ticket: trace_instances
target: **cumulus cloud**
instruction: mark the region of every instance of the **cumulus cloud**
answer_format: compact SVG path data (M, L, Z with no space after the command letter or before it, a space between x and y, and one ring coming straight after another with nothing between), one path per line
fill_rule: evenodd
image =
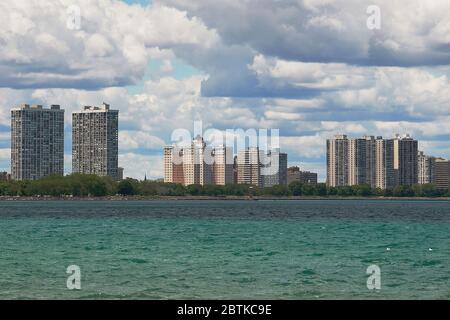
M119 166L124 167L124 177L130 177L139 178L143 179L144 175L146 175L148 179L157 179L163 177L163 158L159 155L155 156L143 155L132 153L121 153L119 156Z
M448 64L450 60L448 36L449 27L448 18L450 3L445 0L426 2L419 0L405 2L384 0L369 1L351 0L328 1L294 0L277 1L265 0L217 0L212 3L207 0L184 1L180 0L158 0L158 3L168 4L187 11L190 15L201 18L208 27L215 29L227 44L250 46L256 51L269 56L276 56L284 59L308 62L341 62L350 64L392 66L410 66ZM380 30L369 30L366 25L368 15L366 11L369 5L378 5L381 11L382 26Z
M139 6L131 6L116 0L81 0L77 1L41 0L24 1L4 0L0 4L0 87L17 88L78 88L92 90L106 87L123 86L135 83L143 77L149 60L153 58L152 54L171 47L171 45L195 45L199 47L212 47L217 40L217 36L213 30L208 30L197 18L188 18L184 12L161 5L155 5L144 8ZM77 31L67 27L67 21L71 19L68 7L77 5L81 11L81 28Z
M386 0L368 1L353 0L349 1L334 1L286 0L282 1L260 0L218 0L213 2L205 0L182 1L178 0L158 0L156 3L175 7L188 13L188 16L198 18L209 28L216 31L221 40L213 50L204 50L200 49L188 50L183 46L174 49L178 55L200 69L205 70L211 76L203 83L202 94L210 96L259 97L309 98L319 95L318 88L324 89L337 84L346 85L349 81L354 85L365 81L363 72L342 74L331 77L324 77L320 83L303 82L298 80L308 80L305 73L316 66L306 63L318 63L326 66L325 70L339 68L343 65L350 66L410 67L441 66L450 64L450 57L448 36L449 26L446 12L450 11L450 3L445 0L426 2L416 0L406 3ZM276 77L261 77L256 65L257 57L277 58L279 63L274 70L274 75L289 73L297 78L296 72L303 66L304 79L297 79L293 82L281 81ZM380 30L368 30L366 23L368 18L367 9L369 5L378 5L381 11L382 25ZM282 61L301 62L292 70L292 64L285 65Z

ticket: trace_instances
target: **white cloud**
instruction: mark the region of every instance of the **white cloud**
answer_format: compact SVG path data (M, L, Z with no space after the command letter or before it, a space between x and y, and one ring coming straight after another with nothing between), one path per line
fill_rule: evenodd
M120 1L110 0L82 0L75 2L81 8L81 30L72 30L67 27L67 21L71 18L66 11L73 1L46 0L32 1L5 0L0 2L0 87L21 88L76 88L93 89L131 84L139 80L144 75L148 62L153 53L169 48L174 45L193 45L203 48L212 47L218 40L217 33L209 30L197 18L188 18L185 12L160 5L153 5L145 8L128 5Z
M11 149L9 148L2 148L4 149L0 149L0 160L9 160L10 158L11 153Z
M280 139L280 144L284 150L293 156L298 156L306 158L317 158L323 156L325 152L325 143L326 139L318 135L312 136L289 137L281 136Z
M121 130L119 136L119 143L121 151L127 150L140 149L155 149L162 150L165 144L165 142L160 138L141 131L127 131Z
M249 46L261 54L279 57L283 59L310 62L339 62L364 65L393 66L409 66L446 64L450 63L450 54L446 48L449 42L446 36L448 16L450 9L450 2L443 0L428 1L414 0L406 2L385 0L365 1L358 0L318 1L305 0L293 1L250 0L244 2L239 0L217 0L213 2L206 0L159 0L158 3L168 4L187 11L193 16L200 17L208 27L215 29L227 44ZM378 5L381 10L381 29L374 32L366 27L367 14L366 10L369 5Z
M124 177L130 177L138 179L143 179L146 174L148 179L153 179L162 178L164 174L163 173L163 161L162 156L153 156L143 155L131 153L124 153L119 155L119 166L124 167Z

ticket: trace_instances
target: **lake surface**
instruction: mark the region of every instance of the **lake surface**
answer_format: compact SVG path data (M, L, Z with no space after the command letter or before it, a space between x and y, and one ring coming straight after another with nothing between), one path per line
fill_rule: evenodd
M450 299L450 201L333 201L288 201L194 201L102 202L92 201L16 202L0 202L0 299L279 299ZM366 270L372 263L381 267L381 290L369 290L366 285L367 277ZM81 290L68 290L66 267L77 264L81 270Z

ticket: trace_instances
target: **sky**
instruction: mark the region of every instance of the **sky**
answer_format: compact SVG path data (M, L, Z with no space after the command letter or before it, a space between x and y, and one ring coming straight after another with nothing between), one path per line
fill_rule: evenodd
M71 113L85 105L99 105L104 101L120 111L119 165L125 168L125 176L137 178L159 178L163 176L162 147L170 143L173 130L182 128L192 131L194 121L202 121L204 129L280 129L280 148L288 154L290 164L319 173L319 180L325 180L325 140L336 134L345 133L352 137L367 135L390 137L397 133L409 133L419 141L419 148L430 155L450 158L450 1L392 0L244 0L173 0L133 1L105 0L1 0L0 5L0 170L10 171L10 109L23 103L48 105L59 104L66 110L65 172L71 171ZM373 16L367 9L372 4L380 9L380 28L369 28L366 21ZM71 26L74 6L80 9L80 28Z

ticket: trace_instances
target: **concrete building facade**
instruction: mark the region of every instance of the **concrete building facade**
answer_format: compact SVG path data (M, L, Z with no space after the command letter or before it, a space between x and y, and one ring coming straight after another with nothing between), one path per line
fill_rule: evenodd
M213 162L212 169L212 173L213 179L212 183L216 185L222 185L233 184L233 169L234 161L233 152L232 148L222 145L217 147L213 148L212 153Z
M64 112L59 105L52 105L48 110L39 105L32 106L25 104L20 107L11 110L11 176L13 180L36 180L52 174L64 175Z
M346 135L337 135L332 139L327 139L327 185L331 187L346 186L349 184L349 141Z
M274 149L263 155L263 158L261 166L262 183L263 187L271 187L277 185L287 185L287 166L288 158L286 153L281 153L279 149Z
M436 160L435 158L435 180L436 188L440 190L445 190L450 189L450 159L437 158Z
M381 137L366 136L356 139L349 139L344 135L338 135L333 139L327 140L327 185L333 187L344 186L361 185L365 184L375 188L382 188L380 189L392 188L398 185L412 185L417 183L418 179L418 163L417 152L418 142L408 135L402 136L397 135L394 139L384 139Z
M393 188L398 184L396 172L394 168L394 143L392 139L384 139L381 137L377 137L375 144L376 170L376 178L375 187L381 189Z
M111 110L109 105L105 103L100 107L85 106L83 110L72 114L72 173L95 174L101 176L109 176L115 180L119 179L118 168L118 132L119 110Z
M287 179L287 183L288 185L293 182L297 181L303 184L317 184L318 182L318 174L313 172L305 171L301 171L299 167L295 166L293 167L288 168Z
M0 181L10 181L11 179L11 174L10 174L7 172L0 172Z
M425 155L423 151L419 151L418 156L418 183L421 184L431 184L435 182L435 162L436 158L429 156Z
M397 185L413 185L418 183L418 141L413 139L407 134L403 136L397 135L394 139L394 169L396 170L397 180L398 178Z
M246 149L238 151L237 164L237 176L238 184L246 184L253 185L258 187L262 187L263 183L261 173L261 158L264 156L258 147L251 147Z
M231 149L224 146L219 146L212 148L207 146L202 137L197 136L192 142L191 145L180 148L175 146L166 146L164 149L164 181L170 183L178 183L186 186L195 184L204 185L211 184L224 185L233 183L233 154Z

